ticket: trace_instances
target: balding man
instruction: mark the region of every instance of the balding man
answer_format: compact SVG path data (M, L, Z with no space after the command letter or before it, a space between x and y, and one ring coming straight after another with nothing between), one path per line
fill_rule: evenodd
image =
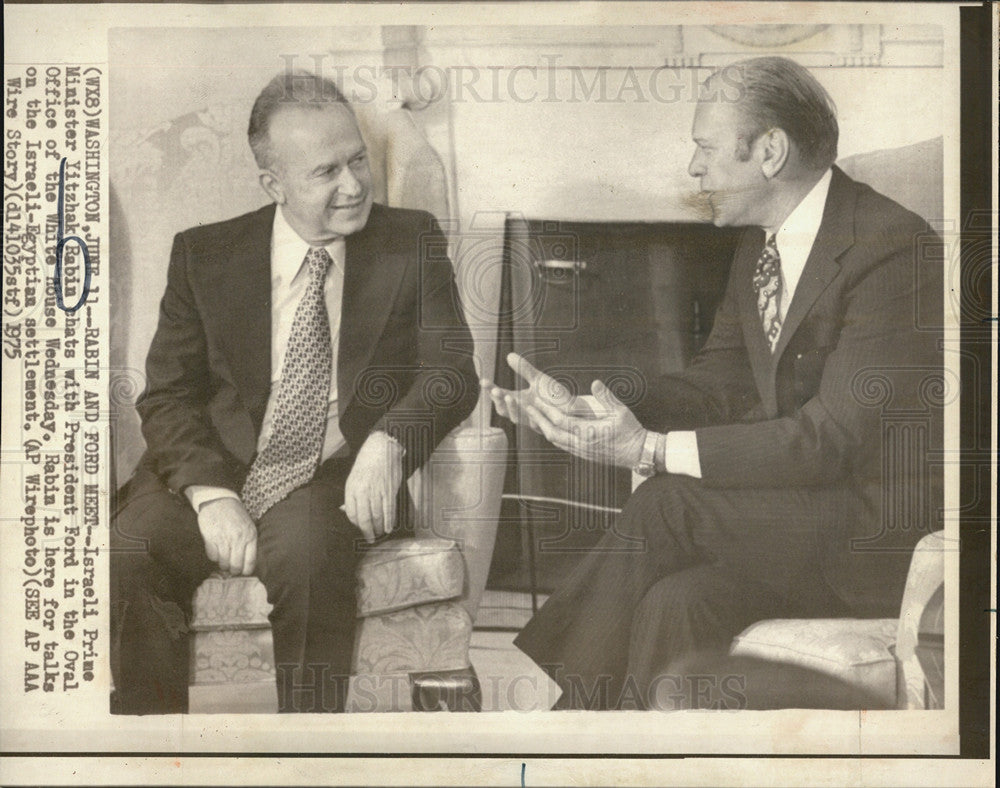
M695 111L692 134L696 148L689 169L711 206L715 225L748 227L735 254L728 286L705 347L683 373L650 382L647 396L631 412L598 380L591 396L572 399L519 356L510 361L531 386L521 391L491 390L497 412L533 426L555 445L581 457L635 470L649 478L633 493L608 537L592 551L522 631L515 643L560 683L562 708L645 708L665 705L658 694L678 691L665 671L694 654L725 654L733 637L755 620L782 617L896 616L911 552L940 506L940 479L927 473L927 446L940 446L941 411L925 384L941 382L942 263L919 255L919 241L933 236L925 221L864 185L850 180L835 164L839 129L832 100L808 70L783 57L746 60L709 79ZM883 408L891 398L891 412L930 418L930 430L906 461L896 462L884 439ZM641 545L632 553L622 549L622 533ZM916 517L896 522L891 513L908 511ZM898 509L888 503L915 502Z

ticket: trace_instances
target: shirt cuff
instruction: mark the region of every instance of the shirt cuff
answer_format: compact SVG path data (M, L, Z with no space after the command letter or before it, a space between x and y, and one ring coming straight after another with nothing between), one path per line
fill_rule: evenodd
M206 485L190 485L184 489L184 494L188 499L196 513L199 511L202 505L216 499L227 498L234 498L239 500L238 494L231 489Z
M685 475L701 479L702 475L696 435L696 431L672 431L665 434L664 447L664 468L667 473Z

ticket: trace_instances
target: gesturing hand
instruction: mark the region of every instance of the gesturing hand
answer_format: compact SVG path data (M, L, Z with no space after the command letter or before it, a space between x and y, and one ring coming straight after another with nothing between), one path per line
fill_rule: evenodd
M402 468L403 448L384 432L377 431L370 434L359 451L345 486L345 501L343 509L348 519L360 529L368 543L393 530L396 518L396 496L402 481Z
M210 560L218 564L222 571L235 575L251 575L255 566L257 546L257 529L240 499L229 497L224 497L208 501L198 509L198 526L205 543L206 554Z
M532 427L543 434L546 439L554 445L576 456L592 461L627 468L638 465L647 432L628 408L600 381L593 381L592 390L597 406L589 419L571 415L539 399L527 404L525 410Z
M540 371L524 358L516 353L508 353L507 363L518 376L529 384L528 388L515 391L497 386L487 379L481 379L482 388L488 391L497 414L512 421L516 424L529 423L525 409L530 404L544 403L569 415L585 418L592 417L599 406L593 396L575 396L562 384L554 378Z

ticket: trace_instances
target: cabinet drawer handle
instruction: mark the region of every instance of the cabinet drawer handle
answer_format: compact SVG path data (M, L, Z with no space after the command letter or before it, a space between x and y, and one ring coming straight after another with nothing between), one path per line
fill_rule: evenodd
M539 268L565 270L585 270L587 266L585 261L553 259L536 261L536 264Z
M587 269L587 263L583 261L554 259L536 260L535 265L541 272L561 272L570 271L578 273Z

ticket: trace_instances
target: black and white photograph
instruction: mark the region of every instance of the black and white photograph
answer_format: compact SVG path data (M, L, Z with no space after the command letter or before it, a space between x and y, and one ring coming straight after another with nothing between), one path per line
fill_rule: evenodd
M989 785L992 777L995 511L996 171L996 6L891 3L633 3L6 5L3 512L2 782L198 784L714 784Z

